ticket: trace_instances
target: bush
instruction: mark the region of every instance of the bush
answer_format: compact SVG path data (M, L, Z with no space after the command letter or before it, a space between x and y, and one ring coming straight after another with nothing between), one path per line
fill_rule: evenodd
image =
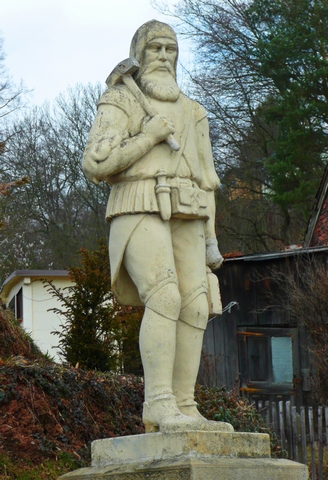
M198 403L200 413L209 420L222 421L230 423L234 428L236 432L242 432L265 433L269 434L271 443L271 453L273 457L281 457L287 454L281 450L280 442L275 432L268 427L260 413L259 414L254 405L250 404L246 398L242 398L234 392L230 392L216 387L209 388L204 386L196 385L195 398Z
M69 275L74 285L63 289L58 288L51 282L45 281L49 292L58 299L63 307L51 309L65 318L61 331L51 332L59 336L59 343L58 350L65 360L84 369L94 369L105 372L106 371L142 373L141 362L138 346L138 340L139 328L142 316L142 310L123 307L118 304L111 290L111 281L108 248L102 241L98 249L92 252L82 248L79 252L82 268L68 268Z

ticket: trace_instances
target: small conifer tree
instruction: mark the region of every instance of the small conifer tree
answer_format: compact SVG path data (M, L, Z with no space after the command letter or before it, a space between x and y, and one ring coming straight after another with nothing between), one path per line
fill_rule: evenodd
M137 344L137 340L140 322L135 320L135 310L124 309L118 304L111 290L110 267L108 257L108 248L102 240L97 250L90 252L82 247L79 252L82 267L72 267L68 269L69 275L74 285L62 289L58 288L50 281L45 282L50 293L59 300L62 307L51 310L65 318L60 331L52 332L59 336L59 344L57 348L62 356L67 362L85 369L96 369L100 371L112 371L130 373L126 371L125 365L135 364L136 371L141 363ZM128 352L124 353L125 342L128 347ZM131 312L133 322L129 322Z

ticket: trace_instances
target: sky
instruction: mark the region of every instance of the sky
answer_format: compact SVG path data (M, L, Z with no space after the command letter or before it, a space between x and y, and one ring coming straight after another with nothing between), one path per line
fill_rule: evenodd
M0 0L0 32L4 40L5 66L13 80L17 85L22 79L27 89L33 89L30 102L39 106L46 101L52 102L59 93L79 83L83 84L101 82L105 86L105 79L117 64L129 56L129 47L133 34L141 24L154 18L172 24L171 19L161 14L150 5L150 0ZM183 42L179 41L181 56L187 58L188 53L184 49ZM168 4L174 5L175 0L168 0Z

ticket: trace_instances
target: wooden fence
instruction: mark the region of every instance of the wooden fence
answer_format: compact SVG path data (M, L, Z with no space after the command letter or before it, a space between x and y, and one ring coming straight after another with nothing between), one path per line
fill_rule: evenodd
M277 434L280 437L282 449L286 451L289 459L309 465L311 470L311 480L322 480L328 478L328 407L319 406L317 410L310 407L300 407L297 412L297 407L291 406L291 402L286 402L280 401L278 405L274 402L271 403L258 401L256 405L258 410L263 416L266 422Z

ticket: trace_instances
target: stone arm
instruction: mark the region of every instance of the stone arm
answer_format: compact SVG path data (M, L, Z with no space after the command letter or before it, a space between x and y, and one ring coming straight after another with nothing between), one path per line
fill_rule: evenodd
M205 224L206 251L206 264L213 270L219 268L222 264L224 260L219 250L215 230L215 195L214 191L210 191L212 192L207 192L208 208L207 206L209 217Z
M213 270L219 268L223 262L223 258L219 250L215 229L216 210L215 197L215 190L217 190L220 184L219 179L215 170L210 141L209 136L209 127L207 118L205 116L197 123L198 153L202 167L202 182L201 187L207 191L207 210L209 218L205 224L206 252L206 264Z
M91 129L82 162L83 171L89 180L96 184L103 180L107 180L112 176L127 169L149 151L158 143L162 141L169 135L174 132L174 127L168 120L158 115L152 118L146 117L142 123L140 132L133 136L129 136L128 127L128 116L124 111L113 105L102 104L98 108L97 116Z

